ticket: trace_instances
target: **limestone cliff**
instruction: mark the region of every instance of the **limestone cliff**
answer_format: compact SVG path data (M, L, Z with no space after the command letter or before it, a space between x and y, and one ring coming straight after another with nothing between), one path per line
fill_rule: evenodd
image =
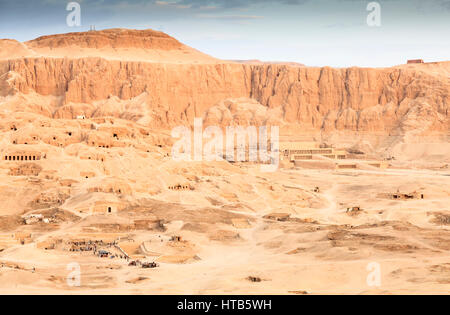
M343 69L296 67L269 65L258 66L234 64L201 65L189 64L160 64L141 62L125 62L95 58L68 59L48 58L25 58L0 61L0 87L2 96L18 93L61 96L61 102L53 111L57 117L75 116L77 111L74 106L84 110L79 104L90 104L116 96L121 101L129 101L144 94L142 100L147 110L154 111L162 124L168 126L185 121L192 121L194 116L202 116L208 108L227 98L251 97L269 108L282 107L284 121L290 123L300 123L304 128L321 129L326 131L346 129L356 131L372 131L389 132L400 126L408 127L406 123L416 111L423 119L432 119L431 131L447 132L449 124L450 84L448 76L436 76L420 70L404 68L372 69L353 68ZM123 114L118 105L116 115ZM446 63L441 66L450 68Z
M412 130L418 134L449 134L450 74L450 62L400 66L380 69L358 68L335 69L327 67L319 68L292 66L281 64L244 64L207 59L203 64L194 59L189 62L175 63L171 59L166 62L154 62L125 59L103 58L96 56L73 57L68 53L63 59L54 55L0 58L0 96L7 97L2 100L2 107L17 110L12 104L20 103L22 110L32 111L58 118L73 118L77 115L98 116L115 116L168 128L176 124L192 122L194 117L208 116L211 120L214 112L207 112L210 108L227 99L251 98L271 110L276 109L281 112L282 123L295 126L301 131L318 131L331 133L336 130L387 134L401 134ZM52 50L68 47L84 48L100 52L106 47L113 49L123 48L164 50L170 53L187 47L163 33L151 31L136 31L111 30L91 33L77 33L51 36L24 43L24 47L36 53L45 48ZM53 96L43 104L23 95ZM10 47L11 41L6 42Z

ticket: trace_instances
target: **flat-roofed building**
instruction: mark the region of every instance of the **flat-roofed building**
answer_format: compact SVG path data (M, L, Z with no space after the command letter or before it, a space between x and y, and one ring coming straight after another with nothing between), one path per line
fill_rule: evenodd
M331 159L346 159L348 153L344 150L336 149L329 146L322 145L317 142L280 142L279 149L282 159L288 159L289 161L308 160L312 160L317 159L323 157Z
M41 153L37 151L17 151L13 152L3 153L3 160L8 161L33 161L40 160L41 158Z
M422 59L411 59L413 60L409 60L408 59L407 64L420 64L424 63L424 60Z

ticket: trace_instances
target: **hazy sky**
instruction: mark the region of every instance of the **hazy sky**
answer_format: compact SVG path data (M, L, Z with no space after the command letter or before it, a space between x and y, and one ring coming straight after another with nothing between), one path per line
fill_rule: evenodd
M381 26L371 26L367 25L367 5L373 1L357 0L160 0L77 0L81 7L81 27L68 27L66 23L68 1L56 0L0 0L0 38L12 38L22 41L49 34L89 30L89 25L95 25L97 30L116 27L141 29L150 28L164 31L184 43L213 56L224 59L255 59L275 61L294 61L313 66L388 66L403 63L408 59L421 58L427 61L450 60L450 0L378 0L381 7Z

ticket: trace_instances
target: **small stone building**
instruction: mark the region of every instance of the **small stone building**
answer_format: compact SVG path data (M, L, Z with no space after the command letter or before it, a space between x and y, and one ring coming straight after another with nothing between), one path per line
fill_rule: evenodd
M413 60L409 60L408 59L407 64L423 64L424 62L424 60L422 59L411 59Z
M110 201L112 202L106 201L96 201L92 208L92 212L95 213L101 214L102 213L110 214L111 213L116 213L124 209L127 206L123 203L117 202Z
M11 167L10 170L9 175L12 176L38 176L42 170L42 168L40 165L33 163L25 163L15 167Z
M171 190L188 190L190 189L190 185L186 183L182 184L177 184L168 186L168 189Z
M129 184L124 181L117 180L111 179L105 179L100 183L88 188L88 192L97 192L108 193L119 194L130 195L132 194L132 190Z

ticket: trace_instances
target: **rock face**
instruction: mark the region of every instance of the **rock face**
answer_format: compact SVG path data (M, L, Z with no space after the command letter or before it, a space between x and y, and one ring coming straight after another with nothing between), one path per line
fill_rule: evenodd
M58 118L73 118L77 115L126 117L153 125L169 128L177 124L191 124L194 117L202 117L208 114L214 121L213 113L207 110L229 98L250 98L271 110L276 109L281 113L283 123L297 126L298 130L331 133L336 130L389 134L400 134L410 131L425 135L432 133L448 134L449 128L450 81L450 63L408 65L382 69L358 68L336 69L327 67L317 68L270 64L242 64L226 62L198 64L194 62L179 64L174 63L112 60L97 57L69 58L41 57L26 57L0 60L0 96L7 97L34 94L57 97L58 101L48 104L22 103L28 110L48 115ZM120 48L140 48L172 51L184 46L166 34L153 31L106 30L99 32L77 33L42 37L26 43L29 49L46 48L55 49L74 46L100 50L105 47Z

